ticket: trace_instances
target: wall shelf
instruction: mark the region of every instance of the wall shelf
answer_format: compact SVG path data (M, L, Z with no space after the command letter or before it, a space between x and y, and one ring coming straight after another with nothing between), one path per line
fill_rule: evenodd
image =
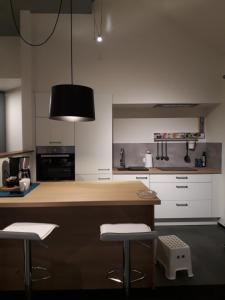
M205 138L205 134L204 133L196 132L192 133L190 132L184 133L186 132L180 132L182 133L177 132L169 133L164 132L162 133L154 133L154 140L155 142L160 141L198 141L199 139L203 139Z
M17 150L19 151L8 152L4 152L0 153L0 158L4 158L11 157L16 155L20 155L21 154L34 152L34 150Z
M162 138L158 139L154 139L155 142L162 141L198 141L198 138Z

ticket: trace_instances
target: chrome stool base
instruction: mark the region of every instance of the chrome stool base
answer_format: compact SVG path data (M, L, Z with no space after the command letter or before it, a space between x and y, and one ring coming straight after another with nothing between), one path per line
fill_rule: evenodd
M33 267L32 268L32 282L37 282L42 280L46 280L51 278L51 276L49 272L47 267L39 266L35 266ZM43 273L43 274L46 273L46 275L44 275L41 277L36 277L35 279L34 274L35 271Z
M118 283L123 283L123 280L122 269L113 269L109 271L108 271L107 275L107 279ZM139 270L133 269L129 272L131 272L131 279L130 281L131 283L139 281L144 279L145 277L146 279L146 274ZM135 278L132 278L133 277Z
M151 240L153 241L157 236L157 234L155 231L151 231L151 229L148 225L141 223L119 223L115 224L102 224L100 227L100 239L103 241L119 241L123 242L123 272L122 279L116 276L116 270L110 270L107 275L107 278L114 282L123 283L123 287L126 295L128 297L130 293L130 287L132 282L136 282L141 280L145 278L145 275L140 271L135 269L131 269L130 245L130 241ZM132 274L136 274L138 276L132 279L131 276Z

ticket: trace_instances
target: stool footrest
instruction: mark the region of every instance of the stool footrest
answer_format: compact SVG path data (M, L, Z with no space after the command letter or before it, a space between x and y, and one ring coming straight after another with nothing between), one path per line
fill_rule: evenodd
M107 275L107 279L108 279L115 282L119 283L123 283L122 277L123 279L122 270L120 269L113 269L109 271L108 271ZM136 269L132 269L131 272L131 277L135 277L132 279L131 278L131 282L136 282L142 280L146 277L146 273L145 275L142 271Z
M32 271L34 271L46 273L44 276L44 273L42 277L38 277L34 278L32 274L32 282L37 282L42 280L46 280L50 278L51 278L51 277L50 273L49 273L47 268L42 266L33 266L32 269Z

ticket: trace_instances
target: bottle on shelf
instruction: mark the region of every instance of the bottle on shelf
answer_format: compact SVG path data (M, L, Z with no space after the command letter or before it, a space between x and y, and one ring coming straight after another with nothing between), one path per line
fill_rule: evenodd
M207 161L206 156L206 152L203 152L202 157L202 167L206 167Z

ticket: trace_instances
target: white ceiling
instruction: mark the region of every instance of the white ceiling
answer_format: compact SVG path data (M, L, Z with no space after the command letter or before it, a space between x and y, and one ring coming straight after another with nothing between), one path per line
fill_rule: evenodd
M19 24L19 14L20 10L29 10L34 13L57 13L59 8L60 0L13 0L12 2L17 21L17 24ZM0 0L0 36L13 36L18 35L17 31L15 30L15 26L13 25L10 6L10 0ZM92 4L92 0L73 0L73 13L84 14L91 13ZM70 0L63 0L62 4L61 13L68 13L70 9Z
M103 0L103 11L108 11L112 8L115 14L121 15L121 11L125 11L129 14L133 15L134 10L137 17L135 20L131 18L128 26L133 30L133 34L143 29L143 26L147 27L156 24L154 28L156 34L157 32L157 22L163 22L172 24L183 31L184 35L188 35L223 55L225 52L225 0ZM49 12L51 0L39 4L39 0L28 1L28 0L19 1L14 0L16 8L28 8L35 12ZM0 0L0 21L7 18L10 24L7 26L14 30L10 13L9 4L4 0ZM74 4L82 4L84 8L89 8L86 12L90 12L91 0L74 0ZM3 35L4 29L4 24L0 24L0 35ZM125 24L120 24L121 28L127 25ZM64 0L64 6L65 6L68 0ZM37 7L39 7L43 10L38 11ZM55 7L58 7L55 2L54 0Z
M196 40L205 45L222 54L225 54L225 0L137 0L102 0L106 10L110 13L110 10L114 10L113 15L116 16L116 10L119 16L126 9L128 19L130 13L130 19L129 24L124 24L120 23L121 30L124 30L128 28L132 29L133 34L143 31L153 26L154 31L157 35L157 30L161 27L160 24L168 24L173 25L185 35L189 35L192 39ZM135 19L132 18L135 11Z

